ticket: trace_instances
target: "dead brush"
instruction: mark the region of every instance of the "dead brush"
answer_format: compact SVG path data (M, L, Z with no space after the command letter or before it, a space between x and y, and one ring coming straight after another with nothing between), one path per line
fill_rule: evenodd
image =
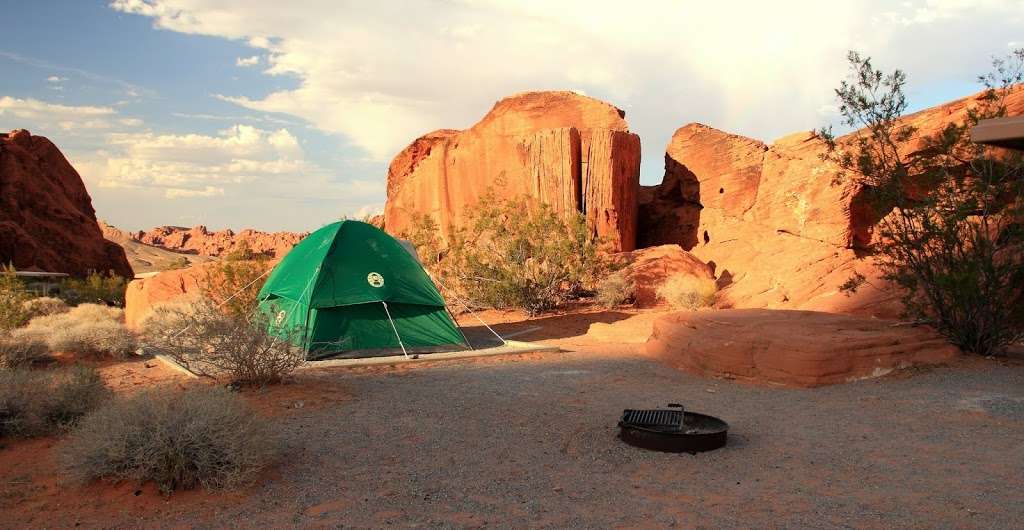
M109 397L110 393L95 370L79 366L66 369L54 370L27 370L21 369L0 371L0 436L16 436L27 437L54 434L72 426L83 416Z
M95 480L153 482L167 495L175 490L201 487L214 490L231 489L250 484L264 468L271 464L280 454L280 441L240 396L221 388L194 388L183 392L171 387L144 391L112 402L86 416L59 449L62 468L72 480L82 482Z
M168 356L195 374L224 382L259 386L278 383L305 361L305 352L292 344L289 337L277 337L268 333L263 319L245 320L219 309L210 300L201 299L193 303L158 306L141 324L145 330L143 341L147 351Z

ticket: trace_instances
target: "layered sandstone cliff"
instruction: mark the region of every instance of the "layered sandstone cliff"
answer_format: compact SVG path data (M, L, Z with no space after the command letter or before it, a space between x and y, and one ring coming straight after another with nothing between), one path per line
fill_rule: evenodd
M27 130L16 130L8 134L0 134L0 262L13 264L17 269L62 272L83 277L92 271L130 277L134 274L123 249L115 243L105 240L97 221L90 197L80 176L54 144L44 137L31 135Z
M862 190L852 183L833 184L839 168L821 160L826 144L812 132L797 133L778 139L770 145L699 124L689 124L677 130L667 147L663 183L641 190L639 245L677 243L713 267L723 289L719 302L724 307L791 308L895 316L901 311L892 289L881 282L865 249L872 240L876 219L864 204ZM903 148L908 153L920 147L920 139L966 117L967 109L979 96L971 96L907 116L904 120L918 129L918 135ZM872 280L853 296L847 296L838 289L856 271ZM1024 90L1010 96L1009 114L1024 114ZM852 141L856 132L838 139L842 145Z
M500 199L527 195L548 203L558 212L582 212L594 232L608 241L615 250L629 251L635 249L637 196L639 185L640 141L638 136L629 132L623 111L601 101L569 92L528 92L503 99L478 123L466 131L438 130L417 139L396 156L389 167L384 227L397 236L412 230L418 216L427 215L434 219L443 232L465 223L477 203L491 191Z

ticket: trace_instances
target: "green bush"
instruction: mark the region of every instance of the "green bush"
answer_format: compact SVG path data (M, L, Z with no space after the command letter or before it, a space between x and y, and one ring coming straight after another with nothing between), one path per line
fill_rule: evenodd
M112 304L120 307L124 307L127 280L111 272L105 275L93 271L85 279L73 278L66 278L61 282L60 297L72 306L86 303Z
M711 306L715 303L717 287L713 279L704 278L688 275L675 275L666 280L664 284L658 288L657 293L660 298L675 308L693 310Z
M56 370L17 370L0 371L0 436L20 436L25 437L50 435L71 427L83 416L109 397L109 391L104 385L98 373L93 369L77 366L68 369Z
M636 292L636 284L634 280L621 271L610 275L600 282L596 291L596 298L599 304L610 309L631 303L635 300Z
M4 266L0 272L0 331L9 330L24 325L29 319L29 315L24 308L24 304L31 296L25 289L23 283L18 279L12 266Z
M200 486L209 489L230 489L251 483L280 453L279 441L239 396L220 388L197 388L181 392L171 387L143 392L117 400L87 415L60 448L62 467L72 479L85 482L100 479L115 481L153 481L167 494L177 489L191 489Z
M528 197L501 201L489 192L478 203L465 229L451 229L451 238L441 239L436 223L426 215L416 219L412 231L402 236L416 245L421 261L452 294L478 307L523 309L531 315L555 308L588 292L610 267L610 263L599 250L600 242L579 212L563 214Z
M1006 58L993 60L993 72L980 78L986 90L968 103L966 120L950 124L935 133L924 134L903 118L908 106L903 90L907 77L899 69L887 75L873 67L871 60L851 51L848 57L852 75L836 90L844 125L863 128L850 139L837 140L827 128L820 131L830 150L824 158L840 167L838 182L846 182L859 189L864 209L878 222L867 250L896 293L900 293L909 317L932 323L948 340L966 350L986 355L1003 353L1008 346L1024 337L1024 154L973 143L970 130L980 121L1007 115L1006 96L1020 90L1024 75L1024 49L1015 50ZM854 276L843 288L853 291L868 280L863 276Z
M262 278L271 266L267 260L256 260L228 259L207 269L200 282L200 287L204 296L229 313L240 319L249 319L255 312L258 294L263 284Z
M123 358L135 352L137 346L135 336L124 324L123 309L94 304L83 304L73 308L69 311L35 318L29 322L24 332L43 338L52 352L69 352L81 355L100 357L110 356Z
M211 300L202 299L189 304L167 304L154 307L141 324L144 330L143 341L146 351L166 355L194 373L223 382L260 386L277 383L305 362L305 355L301 348L295 347L287 337L281 338L269 335L265 321L256 317L246 320L218 308Z

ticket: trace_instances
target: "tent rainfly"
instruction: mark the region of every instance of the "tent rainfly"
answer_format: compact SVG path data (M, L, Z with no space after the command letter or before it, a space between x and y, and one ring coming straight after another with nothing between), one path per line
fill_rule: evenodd
M364 357L411 349L434 351L443 346L468 345L464 336L451 317L440 293L414 256L394 238L370 224L348 220L330 224L312 233L295 246L274 269L259 293L259 309L268 319L268 332L305 349L309 360L336 356Z

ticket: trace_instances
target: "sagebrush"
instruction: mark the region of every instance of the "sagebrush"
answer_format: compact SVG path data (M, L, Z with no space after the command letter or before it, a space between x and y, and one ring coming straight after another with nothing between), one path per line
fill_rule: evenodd
M83 416L108 398L110 393L95 370L79 366L56 370L30 370L20 369L0 371L0 436L19 436L24 437L49 435L60 432L72 426Z
M70 352L85 356L102 357L125 357L135 352L137 345L135 335L125 327L123 309L94 304L82 304L68 311L35 318L31 320L24 332L44 339L52 352Z
M145 330L143 340L147 351L166 355L194 373L222 381L250 385L261 385L277 383L305 362L305 355L301 348L293 345L289 337L279 337L267 333L267 322L257 316L247 320L225 311L209 299L200 299L186 304L166 304L155 307L141 324Z
M674 308L693 310L713 306L716 300L717 292L716 282L712 279L683 274L679 274L668 278L657 290L658 297Z
M601 281L597 288L595 297L598 303L609 309L629 304L635 302L636 292L636 283L633 278L626 274L625 271L620 271L611 274Z
M844 125L861 128L850 141L836 139L827 128L820 132L830 147L825 159L834 162L841 170L838 180L857 184L873 217L879 220L869 249L884 277L900 291L909 317L929 322L948 339L965 350L987 355L999 353L1024 334L1024 155L971 142L971 129L982 120L1006 116L1006 96L1024 89L1024 48L993 62L993 72L980 78L986 90L970 103L965 121L949 124L935 134L925 135L902 118L908 106L904 93L906 75L898 70L886 75L854 51L848 55L852 76L836 90ZM854 290L867 279L856 275L844 288Z
M63 299L47 296L40 296L42 297L31 298L23 302L22 307L29 319L37 317L69 312L70 308Z
M266 420L258 417L239 395L220 388L195 388L184 391L168 387L145 391L113 401L85 416L60 448L60 459L63 469L71 479L83 482L95 480L153 482L166 494L179 489L191 489L201 486L208 489L230 489L250 484L262 470L272 463L280 454L280 438L271 431Z
M49 356L50 350L44 338L34 333L28 332L24 329L17 329L5 332L0 332L0 369L9 369L25 367L29 367L36 363L45 359Z

